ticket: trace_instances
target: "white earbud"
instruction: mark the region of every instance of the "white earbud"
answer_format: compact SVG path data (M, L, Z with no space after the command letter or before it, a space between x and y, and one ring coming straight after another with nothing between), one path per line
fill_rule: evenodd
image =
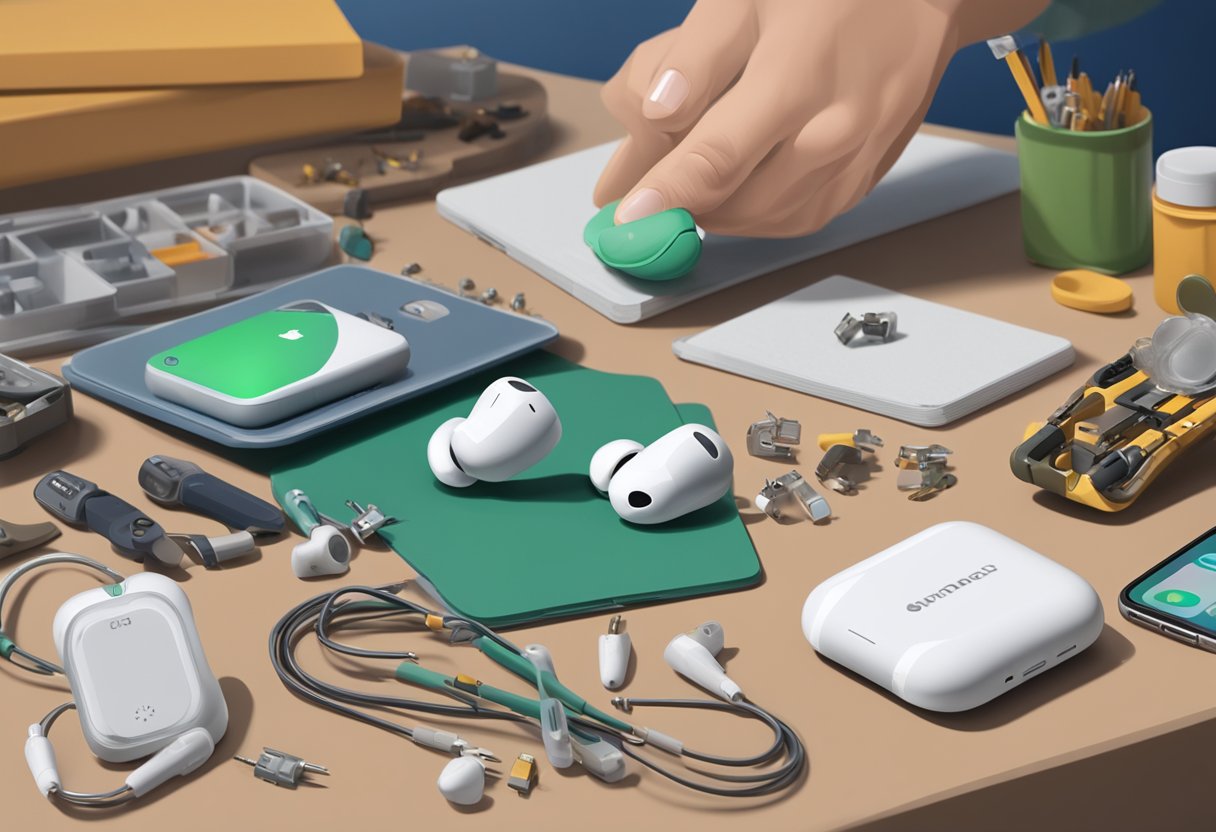
M623 520L639 524L655 524L669 521L712 504L730 490L733 472L733 456L719 434L704 425L688 424L669 432L648 446L629 440L616 440L601 447L592 457L589 474L594 486L608 496L614 509Z
M298 578L305 578L317 576L342 574L348 572L351 555L351 545L340 529L323 523L313 528L309 534L309 540L294 546L291 556L291 567Z
M467 487L478 481L497 482L504 481L534 465L546 456L558 442L562 433L561 422L554 408L544 394L522 379L507 376L490 384L479 398L467 418L453 418L440 425L428 442L427 457L431 470L439 481L451 487Z
M726 673L716 659L724 645L724 633L721 624L716 621L708 621L690 632L677 635L664 650L664 660L675 671L711 693L728 701L740 701L743 697L742 689Z
M438 790L449 802L459 805L474 805L480 802L484 795L486 776L485 765L479 758L471 756L461 756L449 761L442 770L437 781Z

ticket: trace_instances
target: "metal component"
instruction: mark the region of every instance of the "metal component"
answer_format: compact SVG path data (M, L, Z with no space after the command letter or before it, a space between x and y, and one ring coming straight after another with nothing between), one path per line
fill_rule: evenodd
M356 316L373 324L389 330L395 330L395 325L391 319L376 312L359 312Z
M249 531L238 531L231 534L210 537L197 534L171 534L167 536L182 550L183 555L188 555L192 552L206 569L216 569L226 562L252 554L257 551L256 539Z
M862 451L857 447L841 444L831 445L816 469L816 477L824 484L836 491L842 493L849 493L856 490L856 481L846 476L843 470L848 466L861 464L863 460Z
M802 507L815 523L828 519L831 515L830 507L825 499L814 490L798 471L792 470L775 480L765 480L765 484L756 499L756 505L769 516L778 521L781 517L781 505L786 502L795 501Z
M893 340L897 331L897 314L893 312L866 312L859 318L847 313L835 328L834 333L843 345L849 345L858 334L868 338L876 339L886 342Z
M848 345L861 330L861 321L850 314L846 314L834 329L834 334L842 344Z
M462 277L458 283L459 294L462 298L466 296L476 288L475 282L470 277Z
M510 307L513 311L520 312L526 307L526 300L524 292L517 292L513 297L510 303Z
M326 767L306 762L302 758L266 747L257 760L237 755L233 759L253 767L255 777L279 786L295 789L304 778L305 774L321 774L328 775L329 771Z
M904 445L899 448L896 460L897 467L904 468L938 462L945 463L948 456L952 454L951 450L939 444L933 444L926 446Z
M401 272L402 276L412 276L422 271L422 266L416 262L411 262L402 268Z
M349 527L351 531L361 543L365 543L372 535L376 534L384 527L399 523L398 519L384 514L378 507L369 503L365 508L353 500L347 500L346 505L357 514Z
M792 446L800 443L801 433L800 421L778 417L771 412L766 411L766 418L753 423L749 427L747 433L747 449L751 455L762 458L790 459L794 456Z
M632 713L632 706L629 699L626 697L618 697L620 696L611 698L612 706L625 713Z
M453 744L454 752L459 756L468 756L477 757L483 760L494 762L501 762L503 761L487 748L471 746L468 741L462 738L458 738Z
M513 764L507 783L508 787L516 791L522 796L527 796L538 783L538 769L535 757L525 753L521 753Z
M618 614L613 616L610 620L608 629L608 633L614 635L619 634L623 620L622 616Z
M494 303L498 297L498 293L497 289L493 287L489 287L481 293L480 298L483 303L488 305Z
M913 492L908 496L911 501L922 501L957 484L957 478L952 474L947 472L948 457L953 451L938 444L925 446L904 445L900 447L895 463L899 469L896 485L899 490Z
M885 444L882 439L867 429L858 429L854 434L853 440L855 445L864 450L873 452L877 447L881 447Z

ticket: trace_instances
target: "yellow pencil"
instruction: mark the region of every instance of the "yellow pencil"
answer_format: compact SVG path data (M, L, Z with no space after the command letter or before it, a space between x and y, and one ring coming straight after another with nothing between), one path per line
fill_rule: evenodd
M1038 86L1028 59L1017 45L1013 35L988 40L988 45L995 58L1005 61L1025 101L1027 109L1032 119L1038 123L1048 126L1049 122L1046 110L1040 98Z
M1058 84L1057 76L1054 64L1054 60L1051 48L1049 44L1046 40L1040 40L1038 57L1040 74L1043 86L1054 86Z

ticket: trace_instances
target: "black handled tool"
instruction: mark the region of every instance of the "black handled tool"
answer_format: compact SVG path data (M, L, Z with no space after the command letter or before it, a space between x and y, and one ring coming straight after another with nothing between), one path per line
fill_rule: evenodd
M247 531L254 534L276 534L285 531L285 520L279 508L206 472L194 463L161 455L148 457L138 471L139 484L149 498L163 505L182 508L218 521L235 530Z
M101 489L94 483L63 471L55 471L43 477L34 488L34 496L38 503L49 512L70 525L87 528L107 538L119 554L141 563L149 553L158 561L171 566L179 566L183 555L180 547L169 539L162 528L133 505Z

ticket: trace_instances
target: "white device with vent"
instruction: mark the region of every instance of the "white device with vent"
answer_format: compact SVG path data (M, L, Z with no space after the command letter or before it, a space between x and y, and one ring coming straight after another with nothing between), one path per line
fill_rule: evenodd
M53 623L54 638L79 714L81 727L90 748L102 761L123 762L151 755L189 729L201 727L216 741L225 733L228 715L225 700L205 657L188 598L175 581L156 573L139 573L120 583L92 589L70 598L59 609Z
M25 758L39 790L46 796L83 806L110 806L144 794L171 778L191 773L209 759L227 727L228 713L222 691L205 657L187 596L172 579L153 573L142 573L124 579L102 564L75 554L53 553L24 564L0 582L0 602L16 577L38 567L61 563L78 564L94 570L115 581L72 597L60 607L53 622L53 636L63 666L54 665L9 643L7 657L22 656L24 669L43 674L65 673L74 698L30 726L25 745ZM81 728L90 749L105 762L124 762L149 757L143 764L128 773L121 787L105 793L78 793L63 787L48 734L56 718L73 707L78 711Z
M1103 628L1103 609L1097 593L1082 577L1046 557L987 527L967 521L938 524L827 579L810 593L802 612L803 633L816 651L915 705L932 711L955 712L977 707L1083 651L1095 641Z

